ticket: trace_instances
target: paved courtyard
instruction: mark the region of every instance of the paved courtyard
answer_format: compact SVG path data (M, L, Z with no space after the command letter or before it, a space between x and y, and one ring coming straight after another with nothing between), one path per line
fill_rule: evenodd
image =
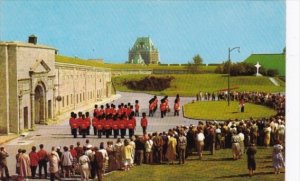
M16 164L15 155L17 152L18 148L25 148L29 154L33 145L37 146L42 143L44 144L47 151L51 150L52 146L62 146L74 144L74 146L78 140L83 144L86 141L82 137L74 139L70 133L70 128L68 124L68 118L58 124L54 125L38 125L36 131L29 132L27 136L22 136L18 138L6 143L0 146L4 146L10 155L8 159L8 165L11 175L15 175L15 166ZM165 131L178 125L184 125L197 124L197 121L183 118L181 111L179 117L174 117L173 106L175 97L169 97L169 104L172 111L164 118L160 118L160 113L158 109L154 116L148 119L149 124L148 128L148 132L161 131ZM148 116L148 101L154 96L149 94L139 93L134 93L116 92L122 97L112 102L117 105L121 103L130 103L134 104L135 100L140 100L140 112L147 112ZM87 136L87 137L93 145L99 145L100 142L105 142L109 139L102 138L100 139L93 135ZM181 105L191 102L196 98L180 97ZM142 130L140 126L140 121L141 117L136 117L137 121L136 134L141 134ZM158 96L158 101L163 97ZM70 180L75 180L74 178Z

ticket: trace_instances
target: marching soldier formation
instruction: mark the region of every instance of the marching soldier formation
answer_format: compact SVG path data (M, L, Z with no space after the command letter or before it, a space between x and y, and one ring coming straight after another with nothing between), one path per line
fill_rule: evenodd
M84 138L90 134L91 127L93 127L93 134L98 136L100 139L103 135L107 138L113 135L114 138L120 137L123 138L127 135L127 129L129 137L133 137L136 126L136 121L135 116L139 116L139 110L138 99L135 105L135 112L133 106L129 103L126 105L122 104L118 106L118 110L114 104L110 104L112 105L106 104L105 110L103 105L100 106L100 109L98 109L98 105L95 105L95 108L93 112L93 116L92 120L89 116L89 111L84 114L82 112L78 112L78 116L76 113L72 112L69 120L69 124L71 128L71 133L75 139L79 134ZM148 126L145 125L146 113L143 113L142 127Z
M100 105L102 106L95 105L93 113L93 118L90 117L89 112L83 113L78 111L78 114L71 112L69 123L73 137L77 138L78 134L85 138L86 138L86 135L90 135L91 126L93 129L93 134L98 136L98 138L102 138L102 135L109 139L111 135L115 138L119 137L124 138L128 134L129 138L133 137L136 126L136 117L140 116L140 108L139 101L135 100L135 105L121 103L116 110L116 105L112 104ZM166 96L161 99L161 103L159 106L161 114L161 118L165 117L170 110L168 96ZM149 117L153 117L158 107L158 100L156 96L155 96L149 100ZM174 102L174 116L179 116L180 108L180 99L178 93ZM141 126L145 135L148 124L148 120L145 112L142 112Z

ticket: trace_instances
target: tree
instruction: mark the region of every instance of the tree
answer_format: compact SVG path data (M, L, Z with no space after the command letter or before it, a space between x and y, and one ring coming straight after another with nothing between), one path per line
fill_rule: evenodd
M195 65L199 65L203 64L203 60L199 54L198 54L193 57L193 61Z

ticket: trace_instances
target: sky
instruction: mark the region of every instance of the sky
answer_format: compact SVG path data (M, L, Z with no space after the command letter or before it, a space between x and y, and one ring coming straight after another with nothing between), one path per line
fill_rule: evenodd
M286 6L284 0L250 1L235 0L229 1L225 0L207 1L98 1L94 0L84 1L59 0L54 1L40 0L23 1L13 0L0 0L0 41L19 41L26 42L29 35L34 34L38 37L38 43L57 48L60 54L88 59L102 58L105 62L114 63L122 63L128 60L128 51L133 45L137 37L149 36L159 51L161 63L187 63L198 53L203 59L204 63L220 63L228 59L228 48L240 47L240 53L234 50L230 53L232 61L242 61L253 53L281 53L285 45L285 22Z

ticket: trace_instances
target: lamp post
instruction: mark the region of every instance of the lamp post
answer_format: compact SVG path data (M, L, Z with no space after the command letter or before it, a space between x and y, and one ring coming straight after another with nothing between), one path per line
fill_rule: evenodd
M235 49L239 50L237 51L240 52L240 47L236 47L232 48L229 48L228 51L228 59L229 63L228 68L228 88L227 93L228 107L230 104L230 67L231 61L230 57L231 51L235 50Z

